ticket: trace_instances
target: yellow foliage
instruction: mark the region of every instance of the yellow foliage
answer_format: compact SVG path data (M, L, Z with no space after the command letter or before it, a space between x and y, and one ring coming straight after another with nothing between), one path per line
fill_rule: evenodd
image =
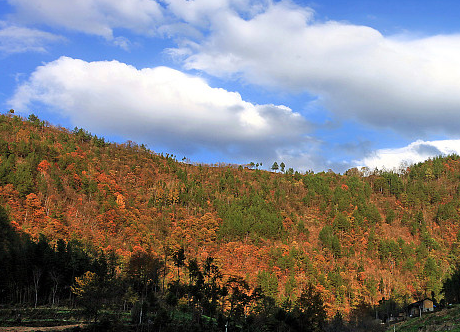
M72 293L73 293L78 297L83 297L89 293L93 293L96 290L97 286L97 274L90 271L87 271L85 274L80 277L76 277L75 279L75 283L71 288Z

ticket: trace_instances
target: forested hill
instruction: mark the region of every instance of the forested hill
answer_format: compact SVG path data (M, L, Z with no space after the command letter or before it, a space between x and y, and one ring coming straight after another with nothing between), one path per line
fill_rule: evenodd
M169 258L183 247L186 259L195 258L201 263L212 256L224 277L241 276L252 286L260 286L264 294L274 298L279 303L294 302L305 285L312 284L323 296L329 315L339 311L346 315L361 303L374 304L383 297L401 302L415 300L433 292L439 300L442 282L457 261L459 248L460 160L458 156L441 157L410 167L403 175L389 172L350 170L344 175L325 173L271 172L239 166L192 165L176 160L174 156L158 154L132 142L124 144L108 143L82 129L68 130L51 126L34 116L27 119L9 114L0 116L0 204L6 208L13 227L26 232L36 241L42 233L54 246L60 238L65 241L80 240L86 248L114 252L121 257L119 272L133 251L142 250L164 260L168 266L166 281L181 275L185 269Z

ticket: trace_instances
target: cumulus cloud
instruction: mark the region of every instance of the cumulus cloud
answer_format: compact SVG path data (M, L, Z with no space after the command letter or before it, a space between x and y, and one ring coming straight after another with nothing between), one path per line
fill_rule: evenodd
M115 36L114 30L120 29L142 34L159 34L175 38L179 46L168 51L182 61L185 69L202 71L218 77L241 79L252 84L266 86L285 92L307 92L318 97L315 103L342 118L351 118L376 127L392 128L408 135L426 137L432 133L457 133L460 117L460 35L441 35L421 38L408 36L385 36L373 28L334 21L318 22L311 8L299 6L290 1L252 0L161 0L84 0L73 2L58 0L7 0L17 11L11 17L20 22L29 24L38 23L102 36L121 48L130 49L130 41L122 36ZM4 37L2 48L9 47L9 37ZM31 49L40 50L40 45L28 44ZM52 36L42 35L42 41ZM24 44L16 49L25 49Z
M63 0L7 0L11 5L15 7L17 11L14 15L14 19L28 24L33 23L40 23L67 29L101 36L109 40L113 38L113 30L119 28L132 30L137 33L149 34L153 34L156 28L163 19L162 8L155 0L81 0L77 1Z
M4 54L12 54L32 51L33 52L46 52L47 45L54 42L63 41L63 37L39 30L18 26L9 25L5 22L0 22L0 52Z
M201 149L220 152L238 158L261 158L264 162L274 159L279 151L289 146L305 144L310 126L304 118L287 107L267 104L257 105L242 100L240 94L209 86L203 79L191 76L170 68L162 67L140 69L115 61L86 62L82 60L62 57L57 60L37 68L27 81L20 85L9 103L15 110L24 112L35 103L40 103L70 119L73 124L104 135L116 135L146 143L152 146L162 145L178 152L189 153Z
M186 69L200 70L219 77L242 79L250 83L290 92L308 92L319 97L316 101L340 117L357 119L362 122L379 127L393 128L401 132L420 135L436 132L457 133L460 122L460 49L460 35L441 35L421 38L408 36L384 36L373 28L335 21L321 22L315 21L313 10L285 1L268 4L251 16L245 17L236 11L227 10L210 20L209 33L202 39L193 42L188 41L170 52L183 58Z
M418 37L405 35L385 36L373 28L335 21L319 22L313 10L288 1L256 0L83 0L75 2L52 0L7 0L17 11L8 18L20 24L39 24L97 35L126 50L132 48L130 40L119 34L127 31L145 35L161 35L173 39L177 47L168 51L183 63L185 70L196 70L221 78L229 78L286 93L307 93L317 98L305 108L324 111L335 120L348 119L381 128L390 128L413 137L428 139L431 133L446 134L457 138L460 118L460 35L445 35ZM26 109L35 103L41 103L70 118L76 125L107 134L117 134L154 145L161 144L177 151L187 152L204 147L234 156L256 158L265 155L264 163L282 160L298 169L322 169L348 166L347 162L331 164L321 149L322 143L305 135L312 132L305 118L287 107L276 105L256 105L243 100L238 93L210 87L204 80L164 67L138 69L119 62L87 62L66 57L39 67L17 90L11 102L16 109ZM60 37L38 30L0 24L0 52L45 51L48 44ZM400 153L395 149L379 150L360 161L362 165L399 166L402 156L411 162L422 156L432 156L445 151L430 142L416 145ZM370 145L360 150L349 142L340 147L359 158L368 152Z
M358 165L367 167L371 169L379 168L377 169L397 170L402 166L407 166L415 163L422 162L428 159L441 155L460 154L460 140L449 140L427 141L418 140L405 147L393 149L380 149L370 154L363 159L355 162Z

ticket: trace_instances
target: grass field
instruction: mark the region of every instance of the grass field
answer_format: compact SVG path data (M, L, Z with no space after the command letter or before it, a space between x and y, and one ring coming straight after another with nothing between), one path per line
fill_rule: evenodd
M433 313L428 313L421 317L412 318L408 320L391 326L387 331L388 332L394 331L399 332L460 332L460 305L456 305Z

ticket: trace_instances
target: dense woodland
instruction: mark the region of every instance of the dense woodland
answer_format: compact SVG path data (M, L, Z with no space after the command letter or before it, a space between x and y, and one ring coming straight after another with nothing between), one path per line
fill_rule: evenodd
M171 319L169 312L189 312L195 324L212 328L228 324L239 330L251 325L251 330L295 330L303 326L321 329L327 317L352 317L358 310L391 304L394 308L424 297L445 298L442 288L456 283L459 273L454 271L459 261L460 156L439 157L398 171L351 169L342 175L331 172L299 173L278 160L272 172L258 169L259 164L237 165L194 165L173 155L155 153L133 142L122 144L110 143L79 128L72 131L52 126L32 115L27 119L11 114L0 115L0 263L5 273L0 274L0 301L4 304L53 305L80 305L96 318L101 309L108 307L131 311L135 321L152 320L160 324ZM460 301L459 293L449 292L449 301Z

